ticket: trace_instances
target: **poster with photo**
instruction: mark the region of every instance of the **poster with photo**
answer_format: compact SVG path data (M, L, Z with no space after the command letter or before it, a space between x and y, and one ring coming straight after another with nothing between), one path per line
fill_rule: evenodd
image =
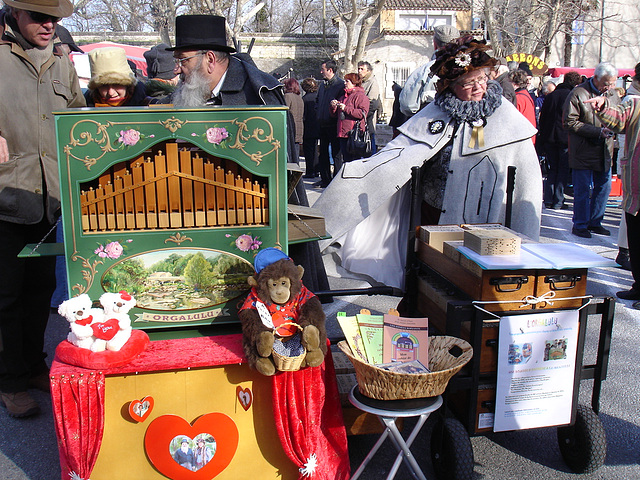
M508 431L566 424L570 422L574 382L578 335L579 313L576 309L557 312L539 313L504 317L500 320L495 420L494 431Z

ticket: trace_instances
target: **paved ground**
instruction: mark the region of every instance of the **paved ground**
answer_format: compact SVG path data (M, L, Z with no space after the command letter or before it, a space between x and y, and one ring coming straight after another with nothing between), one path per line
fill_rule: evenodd
M639 376L637 354L640 341L640 312L631 308L631 302L617 303L608 378L603 387L600 416L607 434L608 453L605 465L595 474L580 477L587 479L640 479L639 453L640 449L640 390L637 380ZM472 444L475 458L474 479L509 480L519 478L554 479L572 479L577 477L571 473L563 462L558 449L555 428L495 434L472 438ZM0 409L0 480L60 480L59 463L50 400L46 394L34 392L44 412L36 418L19 420L11 418ZM614 232L611 237L594 236L591 240L571 236L571 211L545 211L543 215L542 242L566 241L578 243L608 258L614 259L617 253L616 241L621 209L609 208L604 224ZM398 298L379 296L356 296L343 298L325 306L330 334L339 335L335 320L337 311L356 312L365 307L376 313L386 312L388 308L397 306ZM617 290L629 288L631 281L630 273L618 268L596 268L589 270L588 293L600 296L614 296ZM386 445L361 478L376 479L384 477L393 461L393 447ZM349 437L351 462L355 470L375 441L376 436ZM47 335L47 350L51 358L56 345L66 336L67 322L57 315L52 315ZM429 423L414 443L414 452L425 471L430 472ZM355 288L369 286L360 281L342 277L329 260L327 264L332 289ZM591 391L591 382L583 382L581 393L588 403ZM308 183L311 202L315 201L320 192ZM410 478L403 466L396 478L402 479Z

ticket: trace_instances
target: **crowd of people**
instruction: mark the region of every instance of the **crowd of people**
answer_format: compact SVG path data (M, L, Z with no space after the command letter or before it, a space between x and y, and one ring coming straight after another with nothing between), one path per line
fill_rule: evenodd
M313 185L325 189L315 205L324 215L330 240L290 246L289 255L305 269L304 284L313 291L329 289L320 251L336 252L346 269L403 289L411 194L421 199L419 224L504 223L507 215L507 169L515 165L519 175L512 194L512 229L538 240L542 208L563 209L569 185L573 188L573 234L577 236L611 235L602 223L611 185L611 164L617 134L619 146L618 172L624 182L624 221L621 230L619 263L633 272L634 284L630 290L617 293L621 299L640 300L640 175L640 63L624 101L616 91L617 69L606 61L597 66L591 79L570 71L559 84L546 80L536 95L530 90L533 76L527 64L510 63L492 56L490 46L447 25L434 28L434 54L429 61L412 73L404 86L396 85L393 123L396 137L380 150L376 144L376 125L382 111L380 89L371 62L359 61L356 71L340 76L337 61L327 59L319 68L320 78L288 79L282 84L227 44L224 18L212 15L180 15L175 22L176 46L160 44L146 52L148 78L141 82L120 47L94 49L89 55L91 74L86 92L80 89L78 75L67 55L77 47L66 31L56 28L59 21L74 11L70 0L5 0L0 16L0 61L4 67L0 88L0 111L21 113L20 122L11 115L0 115L0 261L12 275L0 276L0 403L14 417L34 416L41 409L27 390L49 388L43 342L55 280L52 256L26 260L16 257L26 244L56 240L52 234L59 216L60 197L53 112L75 107L111 107L171 104L176 107L283 105L289 106L287 158L296 163L301 152L306 162L305 179L320 179ZM352 135L367 131L372 156L364 158L352 148ZM290 201L308 205L304 184L300 183ZM413 166L420 168L417 192L408 188ZM38 289L31 288L33 278L38 278Z

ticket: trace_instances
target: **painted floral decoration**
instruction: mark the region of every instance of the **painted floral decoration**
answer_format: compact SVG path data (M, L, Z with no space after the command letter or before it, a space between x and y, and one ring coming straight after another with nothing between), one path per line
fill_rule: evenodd
M133 146L137 144L141 138L141 135L139 131L132 129L124 130L120 131L120 136L118 139L118 141L127 146Z
M243 252L254 251L258 250L262 244L262 241L260 241L258 236L253 237L249 234L241 234L235 238L235 239L231 244L231 246L234 246ZM227 239L233 236L230 234L226 234Z
M229 136L228 131L223 127L214 127L207 129L206 133L207 139L210 143L218 145L223 141Z
M103 245L99 245L93 252L101 258L106 258L114 260L119 258L124 252L125 247L121 243L117 241L113 241L107 243ZM128 239L125 243L130 243L134 240Z

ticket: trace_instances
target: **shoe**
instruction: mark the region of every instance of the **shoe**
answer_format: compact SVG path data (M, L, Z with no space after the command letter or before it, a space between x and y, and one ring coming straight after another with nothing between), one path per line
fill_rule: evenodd
M628 249L624 248L619 248L619 252L615 260L616 263L620 265L621 268L630 271L631 269L630 261L629 257L629 253Z
M616 293L616 296L621 299L626 300L640 300L640 291L633 288L629 289L631 290L620 291Z
M585 228L581 229L573 227L572 230L572 234L583 238L591 238L592 236L589 230Z
M317 177L319 175L315 174L304 174L303 177L305 179L312 179Z
M601 226L590 226L589 225L588 230L596 234L606 236L610 236L611 232L607 229Z
M45 371L29 379L28 384L29 388L34 388L44 392L50 392L50 382L49 373Z
M33 399L29 393L25 391L26 392L8 393L0 392L0 405L7 409L8 414L13 417L20 418L36 415L36 414L40 413L40 408L37 402Z
M329 184L322 181L320 181L315 183L312 186L316 188L326 188L328 185Z

